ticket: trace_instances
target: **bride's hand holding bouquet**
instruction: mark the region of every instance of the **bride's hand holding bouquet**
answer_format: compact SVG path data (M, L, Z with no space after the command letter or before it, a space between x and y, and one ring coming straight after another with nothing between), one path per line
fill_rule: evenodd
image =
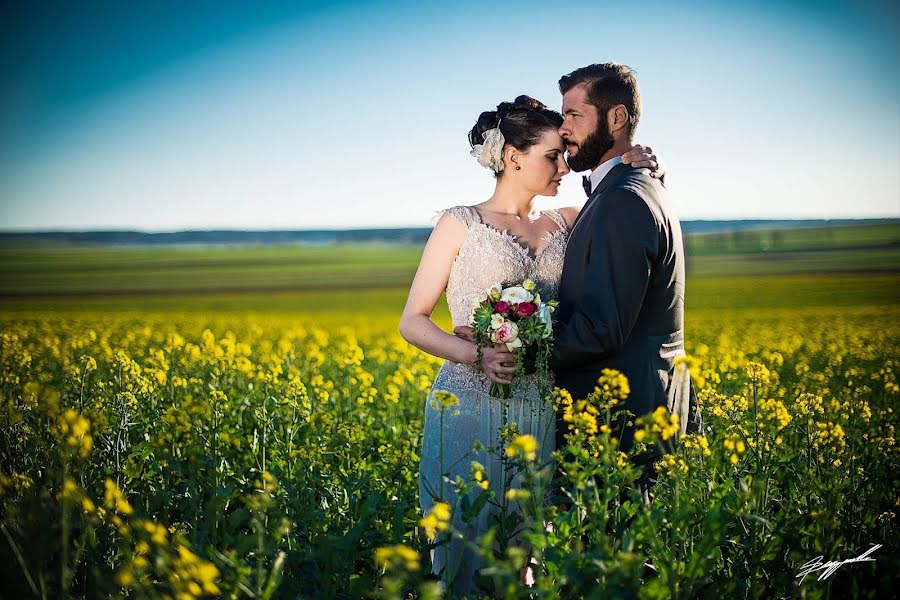
M515 368L512 375L504 378L492 377L491 396L505 399L510 397L511 377L525 375L525 352L534 353L536 373L546 381L548 377L548 360L553 341L552 334L552 314L558 303L554 300L543 302L533 280L527 279L520 285L504 288L499 284L492 286L484 300L474 307L471 323L471 338L476 344L476 363L490 376L497 373L484 367L483 358L485 349L505 346L515 360ZM454 332L468 338L466 329L459 327Z

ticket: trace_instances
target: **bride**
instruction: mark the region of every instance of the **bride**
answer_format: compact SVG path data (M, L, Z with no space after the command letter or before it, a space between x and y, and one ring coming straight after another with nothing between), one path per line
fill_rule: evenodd
M494 284L515 285L530 277L537 285L543 300L556 298L568 233L579 209L575 207L538 211L533 204L536 196L556 196L561 179L568 173L563 139L558 132L564 117L532 98L520 95L514 102L503 102L494 111L482 112L468 136L475 159L494 174L496 181L493 196L475 206L455 206L439 212L439 217L425 247L400 322L400 333L405 340L426 352L445 359L425 403L425 421L419 473L419 502L427 514L438 500L452 506L451 526L464 537L454 536L447 545L432 552L433 572L461 591L474 591L475 575L480 566L477 556L465 545L483 535L492 525L484 509L472 525L465 524L451 482L460 477L465 481L472 481L472 460L483 466L483 480L500 498L502 481L499 457L487 451L500 446L500 431L514 421L522 434L532 434L540 443L538 462L546 465L554 448L555 414L541 399L536 374L512 378L515 368L514 358L504 345L483 348L481 360L477 361L475 343L443 331L430 317L441 295L445 292L454 326L469 325L473 307L483 299ZM622 156L624 162L654 168L656 157L639 145ZM505 402L489 395L491 383L511 383L512 397ZM446 396L438 391L452 392L460 404L445 408Z

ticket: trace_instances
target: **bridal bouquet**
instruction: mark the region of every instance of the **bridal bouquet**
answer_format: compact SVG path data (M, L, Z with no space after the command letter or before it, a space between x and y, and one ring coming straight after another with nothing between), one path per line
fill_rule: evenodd
M543 302L533 280L527 279L520 285L503 288L500 284L493 285L484 300L475 306L471 320L477 347L477 362L480 363L482 348L489 343L493 346L503 343L514 354L516 361L516 377L525 374L524 359L526 352L534 351L536 371L543 382L548 379L548 361L553 341L551 316L558 303L554 300ZM510 398L510 385L493 383L490 389L490 396L505 399Z

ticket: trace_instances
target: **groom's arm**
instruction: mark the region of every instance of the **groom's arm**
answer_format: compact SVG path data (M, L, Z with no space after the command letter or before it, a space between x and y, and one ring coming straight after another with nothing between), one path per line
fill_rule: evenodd
M553 369L571 369L601 361L620 352L631 332L640 312L649 281L651 267L656 260L659 244L657 222L644 200L633 191L626 189L613 189L601 200L592 219L590 249L585 259L583 297L575 300L578 305L567 322L557 323L554 348L550 359Z

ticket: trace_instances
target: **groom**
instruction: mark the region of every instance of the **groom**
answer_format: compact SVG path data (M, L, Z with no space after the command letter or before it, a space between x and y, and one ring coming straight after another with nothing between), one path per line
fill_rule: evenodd
M572 225L562 271L554 328L555 344L549 363L556 375L556 386L567 389L576 400L591 394L604 368L619 369L629 380L630 394L622 407L640 417L663 405L680 419L680 434L700 431L701 419L694 390L675 390L674 360L684 354L684 257L681 230L662 184L646 168L635 168L621 161L621 155L632 148L641 110L638 82L631 68L612 62L581 67L560 79L564 120L559 132L565 141L571 170L592 172L583 180L588 199ZM558 415L556 431L556 448L564 448L569 425ZM618 448L626 452L633 446L634 428L625 428ZM652 474L652 465L642 475L641 487L646 501ZM634 458L638 466L658 458L654 450ZM458 326L454 332L471 340L471 328Z
M663 185L646 170L622 163L620 156L632 147L641 112L639 86L633 70L623 65L605 62L580 68L560 78L564 121L558 132L565 140L572 171L592 171L584 181L588 199L575 221L569 237L559 289L555 343L549 364L556 374L556 386L567 389L576 400L591 393L603 369L617 369L628 377L631 392L623 407L638 416L664 405L681 420L681 433L699 431L700 417L694 392L672 393L675 358L684 354L684 258L681 229ZM626 428L619 447L626 452L633 444L633 428ZM557 419L557 447L563 447L568 424ZM654 456L646 454L636 462L645 462Z

